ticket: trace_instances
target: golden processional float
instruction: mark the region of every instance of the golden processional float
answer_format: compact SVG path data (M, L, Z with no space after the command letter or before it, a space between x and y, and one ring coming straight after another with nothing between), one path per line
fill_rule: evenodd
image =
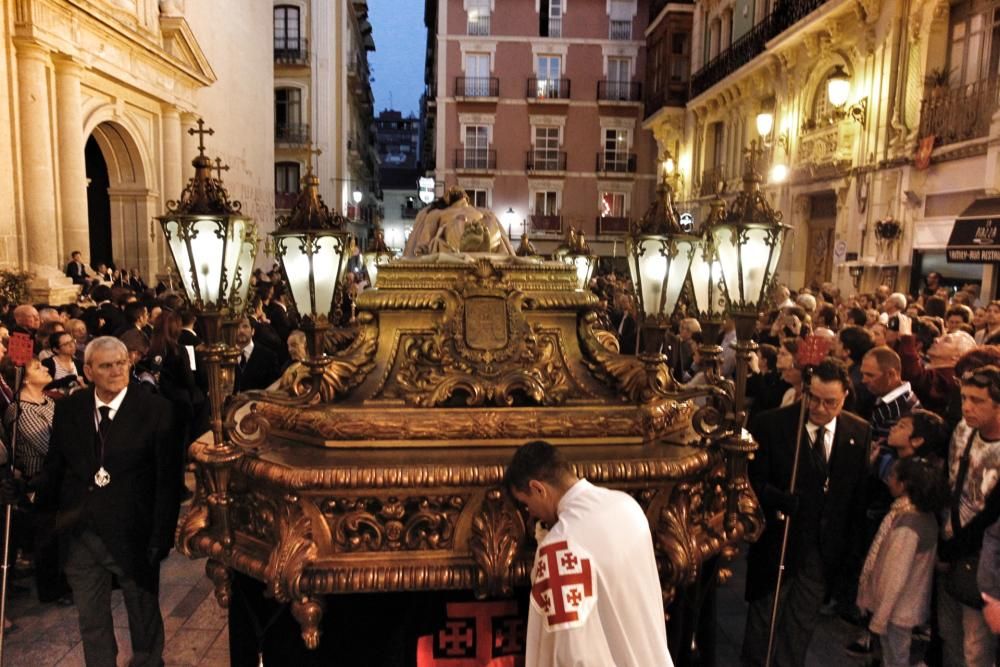
M716 557L733 555L740 541L757 539L763 519L745 472L755 444L745 431L734 387L718 376L718 346L700 349L709 374L706 386L685 390L671 376L666 358L656 350L629 357L618 353L615 336L595 328L597 298L586 288L593 262L581 233L554 261L517 256L493 213L473 208L460 190L452 190L420 212L402 258L391 261L380 243L367 258L374 287L356 296L357 322L346 345L336 345L328 324L341 300L337 293L350 250L342 218L323 204L310 166L295 208L273 235L275 250L310 339L310 358L284 376L280 390L247 392L221 403L230 392L236 355L223 326L243 307L249 263L238 251L253 245L254 230L211 173L203 149L194 162L197 174L160 222L190 298L212 338L199 352L211 378L212 433L190 445L199 488L177 531L177 548L191 558L204 557L219 605L229 605L233 572L264 582L267 596L290 606L306 647L317 648L327 597L346 593L472 591L477 598L509 597L528 581L536 542L527 515L501 490L502 475L515 447L536 438L560 445L582 478L630 493L647 513L654 538L664 601L669 604L696 584L703 587L726 575ZM719 244L741 257L739 286L763 294L768 278L739 253L748 228L768 222L779 243L785 232L761 194L753 168L730 212L718 197L701 238L680 231L666 176L657 201L630 236L630 254L648 336L661 335L686 279L693 282L703 320L717 328L726 305ZM751 348L746 335L736 350L745 365ZM673 650L687 651L689 637Z

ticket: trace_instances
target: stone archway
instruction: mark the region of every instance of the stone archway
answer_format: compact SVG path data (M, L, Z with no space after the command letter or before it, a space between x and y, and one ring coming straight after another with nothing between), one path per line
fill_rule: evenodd
M138 268L147 279L155 268L156 237L151 234L151 219L156 213L155 194L149 186L151 180L135 137L124 125L115 121L103 121L96 125L89 136L96 144L107 167L107 192L110 216L110 249L113 263L120 268ZM100 237L106 230L95 227L109 222L94 219L89 221L91 233Z

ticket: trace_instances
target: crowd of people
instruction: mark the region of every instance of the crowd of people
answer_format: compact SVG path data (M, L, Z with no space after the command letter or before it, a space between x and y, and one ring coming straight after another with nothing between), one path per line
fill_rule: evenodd
M910 665L912 636L928 640L925 658L931 665L991 667L996 663L1000 614L1000 301L981 302L975 284L951 289L933 272L919 291L909 296L883 285L872 293L844 295L831 283L793 291L781 284L772 289L772 308L760 316L754 337L758 345L747 384L750 429L760 446L750 466L750 478L766 517L765 533L749 550L746 598L750 604L742 656L746 665L765 663L785 521L791 522L774 646L775 665L803 665L819 614L839 615L865 629L846 650L855 655L880 655L884 666ZM719 340L704 340L699 320L685 313L683 298L663 348L677 380L691 385L706 382L707 369L731 379L736 370L734 322L724 322ZM601 303L600 325L618 334L621 351L634 352L640 326L631 281L613 273L596 277L591 284ZM700 367L699 350L705 343L723 346L718 370ZM799 460L796 486L790 484L795 460ZM820 358L806 359L804 352L820 349ZM799 459L794 454L802 429Z
M919 292L909 296L881 286L872 294L841 295L831 283L794 292L779 284L771 295L774 307L761 315L754 337L758 345L748 382L749 428L761 446L750 465L750 477L766 518L765 534L749 549L747 599L750 604L743 653L746 664L762 664L766 653L784 521L792 521L777 623L776 665L802 665L819 614L839 614L864 628L850 652L879 651L884 665L909 665L912 636L930 635L944 665L994 665L1000 617L1000 301L981 303L975 286L947 289L933 273ZM109 655L106 620L91 596L81 604L80 586L92 588L92 572L130 556L102 551L100 524L84 519L73 540L76 556L68 570L42 520L47 494L60 495L47 471L53 448L93 448L97 475L78 480L83 497L113 487L125 473L105 453L114 443L116 413L130 420L136 395L163 403L169 423L147 437L154 462L171 470L149 484L173 504L192 492L184 486L185 445L208 429L207 381L193 350L201 343L193 310L170 285L146 286L136 271L93 275L75 254L66 271L85 287L79 302L62 306L7 304L0 310L0 342L16 334L30 337L34 356L20 371L0 349L1 458L7 459L15 429L14 474L0 489L18 508L13 555L34 571L40 600L79 607L86 651ZM278 270L254 273L247 314L236 322L233 338L241 353L235 373L234 392L273 387L307 357L305 336L299 329ZM726 321L717 340L705 340L698 319L686 313L683 299L662 347L677 380L690 386L735 374L735 325ZM600 326L616 334L623 355L642 349L642 325L629 277L611 270L592 279ZM363 270L350 270L340 323L350 324L353 299L365 285ZM154 566L170 548L152 527L138 548ZM147 568L103 568L143 589ZM703 367L699 349L707 343L722 346L717 369ZM139 633L132 642L156 655L163 636ZM176 511L146 518L153 526L176 521ZM61 475L72 475L73 454L65 453ZM803 350L825 350L824 359L805 360ZM137 592L130 604L148 607ZM797 486L789 484L798 459ZM83 426L92 419L96 438ZM58 508L65 497L48 500ZM75 410L78 421L64 423Z

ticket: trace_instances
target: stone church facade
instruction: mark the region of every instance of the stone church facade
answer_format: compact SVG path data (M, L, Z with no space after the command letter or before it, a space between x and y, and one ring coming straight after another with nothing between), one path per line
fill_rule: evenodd
M147 279L164 270L167 261L162 236L153 218L163 212L167 201L178 197L189 176L198 141L186 132L200 116L217 132L206 141L209 155L231 168L222 174L234 198L243 200L245 211L268 232L273 222L273 143L259 129L273 124L271 64L271 2L222 0L209 3L174 0L15 0L3 3L0 32L0 199L8 205L0 207L0 265L31 270L33 298L60 304L76 294L61 272L71 252L80 249L86 261L139 269Z

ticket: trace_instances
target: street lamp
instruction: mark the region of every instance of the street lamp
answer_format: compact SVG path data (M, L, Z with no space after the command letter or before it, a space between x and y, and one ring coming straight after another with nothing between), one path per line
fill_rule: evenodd
M868 97L863 97L856 105L846 106L850 92L850 80L842 65L837 65L827 80L827 94L829 102L841 113L851 116L855 120L864 128L866 125Z
M745 400L746 376L750 354L757 348L751 339L760 310L765 304L766 293L774 276L789 227L781 223L782 214L772 208L760 187L762 178L757 170L757 164L762 152L755 140L748 148L742 188L722 221L712 225L709 232L717 252L727 292L730 313L736 324L737 348L736 409L742 411Z
M682 231L677 210L674 206L669 178L669 171L665 164L664 174L657 191L659 196L646 213L634 226L626 240L626 254L642 313L644 327L643 350L648 353L658 353L694 257L697 238Z
M386 244L383 231L380 227L376 227L374 234L374 240L363 255L363 259L366 271L371 287L375 287L379 267L389 261L393 254Z
M277 229L270 234L274 240L275 254L278 259L296 309L303 320L303 327L308 335L313 364L324 364L323 337L329 325L331 315L337 308L334 302L347 262L349 251L349 234L345 229L345 219L326 206L319 194L319 180L313 172L311 163L302 181L302 187L290 215L277 218Z

